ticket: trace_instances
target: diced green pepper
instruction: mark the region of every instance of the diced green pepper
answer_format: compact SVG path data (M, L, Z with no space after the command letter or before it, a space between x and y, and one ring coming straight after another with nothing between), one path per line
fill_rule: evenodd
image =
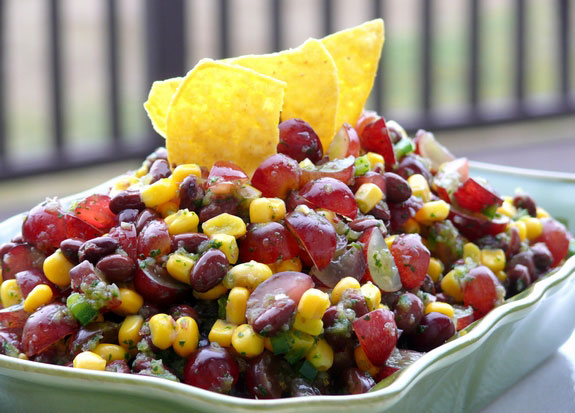
M67 306L71 313L73 317L77 320L83 325L87 325L97 316L98 312L86 298L83 294L73 293L68 297L67 302Z

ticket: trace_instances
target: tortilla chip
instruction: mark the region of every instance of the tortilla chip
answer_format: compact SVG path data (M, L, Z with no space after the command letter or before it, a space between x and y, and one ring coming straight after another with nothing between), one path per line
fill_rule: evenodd
M197 64L185 77L170 105L167 120L167 137L166 146L171 167L187 163L194 163L210 168L217 160L227 160L235 163L251 176L253 172L261 162L276 152L279 136L278 124L286 86L283 82L242 67L229 65L205 59Z
M183 79L182 76L161 81L156 81L153 83L149 93L147 101L144 103L144 107L152 123L154 130L163 137L166 138L166 121L168 113L168 109L171 101Z
M284 81L287 85L281 117L281 121L293 118L301 118L310 124L321 140L324 149L326 151L336 131L336 116L339 96L338 75L335 62L321 42L311 38L298 48L272 54L246 56L225 60L229 63L249 68L266 75Z
M347 122L353 126L358 120L372 89L384 41L384 24L382 19L376 19L358 26L338 32L321 39L321 41L333 58L337 66L339 79L339 105L337 110L336 131L340 129L343 123Z

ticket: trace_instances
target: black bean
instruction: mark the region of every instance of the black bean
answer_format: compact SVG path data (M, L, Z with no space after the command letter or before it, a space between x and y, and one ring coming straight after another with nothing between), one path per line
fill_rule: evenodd
M190 277L190 283L193 289L199 292L206 292L221 282L227 273L229 267L229 263L227 257L221 250L211 249L201 256L193 268Z
M411 196L412 192L411 188L406 180L400 176L394 173L390 172L386 172L384 176L386 183L386 199L391 202L400 203L405 201Z
M78 254L80 248L85 241L82 240L70 238L61 242L60 249L63 255L71 262L75 264L79 263L79 258Z
M550 251L546 244L542 242L539 242L530 247L533 254L533 259L536 269L540 272L544 272L548 270L553 262L553 256Z
M182 182L179 187L180 207L182 209L187 209L190 211L197 211L201 206L204 195L204 191L198 182L197 176L192 175L188 175Z
M111 282L126 282L131 280L133 276L136 267L134 261L126 255L118 254L111 254L113 255L108 255L99 260L96 267L105 274L106 278Z
M145 208L145 206L141 198L140 192L136 190L125 190L119 192L111 198L109 206L110 209L113 213L118 214L122 211L126 209L134 209L141 210Z
M118 214L118 222L121 223L123 222L128 223L135 223L139 213L139 209L125 209Z
M139 234L149 221L159 218L159 216L157 212L152 209L148 208L146 208L140 212L135 222L136 229Z
M120 245L116 239L106 236L94 238L83 243L78 252L79 262L86 260L94 264L104 257L116 251Z
M155 182L163 178L167 178L171 175L171 171L167 159L156 159L152 164L149 170L148 174L151 179L150 183Z
M176 234L171 237L172 241L172 251L175 251L180 248L184 248L187 252L192 253L198 253L198 247L204 242L210 240L205 234L199 233L184 233L182 234Z
M260 315L254 321L252 325L253 328L257 333L265 335L273 335L281 330L282 327L288 323L296 308L295 302L287 296L283 299L277 300Z
M525 209L530 216L536 217L537 215L536 208L536 204L532 197L527 194L521 193L522 194L515 195L513 199L513 205L517 208Z

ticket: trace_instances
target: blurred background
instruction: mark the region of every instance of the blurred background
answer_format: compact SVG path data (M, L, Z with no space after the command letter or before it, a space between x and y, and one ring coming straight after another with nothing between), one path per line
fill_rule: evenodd
M575 8L572 0L168 0L0 0L0 219L30 208L48 196L65 196L88 188L130 169L137 168L145 155L164 142L151 128L142 106L153 80L183 75L202 57L219 58L244 54L266 53L300 45L307 37L318 37L380 16L385 20L386 38L379 72L368 107L402 123L411 133L421 127L435 132L437 138L459 156L501 164L575 173Z

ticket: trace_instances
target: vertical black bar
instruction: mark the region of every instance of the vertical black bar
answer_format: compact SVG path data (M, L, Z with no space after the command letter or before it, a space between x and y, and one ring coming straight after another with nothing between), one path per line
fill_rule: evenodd
M116 0L108 0L106 4L107 10L107 31L108 53L108 71L107 75L108 87L108 100L110 130L114 143L117 145L121 143L120 117L120 107L118 103L119 89L120 82L118 78L119 74L118 65L118 53L117 6Z
M384 61L383 55L379 62L378 71L374 82L374 86L372 90L374 94L374 103L375 109L378 113L383 114L383 80L383 66L382 62ZM373 9L372 7L373 18L378 18L382 17L383 13L383 9L382 0L373 0ZM382 55L386 49L385 46L382 50Z
M219 29L220 33L219 54L219 58L225 58L229 57L230 53L230 23L229 0L219 0Z
M48 71L51 89L51 103L52 111L51 116L52 122L52 138L55 148L55 157L60 160L64 158L64 136L63 99L64 92L63 89L61 63L61 46L60 27L59 23L61 12L59 0L50 0L48 18L49 16L49 45L51 62L49 71Z
M5 40L4 31L5 27L4 22L4 1L0 0L0 177L2 176L2 172L8 169L7 164L7 158L6 144L7 140L5 118L6 120L5 108L6 110L5 101Z
M323 29L324 35L330 35L333 31L333 5L331 0L323 0L323 8L322 13L323 21L322 19Z
M271 4L270 8L271 14L271 21L272 49L274 52L281 51L283 42L282 33L282 26L281 22L282 8L281 0L271 0Z
M146 91L150 87L153 81L178 76L185 75L185 44L184 25L185 13L183 0L174 0L166 1L148 0L145 5L146 19L147 62L147 78ZM163 140L153 133L150 126L149 131L150 139L148 143L152 146L163 144Z
M421 71L422 81L422 105L424 122L429 122L432 105L432 69L432 51L433 17L433 0L423 1L421 18L422 34L422 58Z
M571 9L570 0L559 0L558 9L558 18L559 22L558 27L559 31L558 33L559 37L558 41L559 45L559 58L560 92L563 101L566 105L569 98L570 86L570 78L571 74L570 67L570 53L571 49L569 31L569 21Z
M469 19L469 48L470 54L469 77L468 81L469 87L469 101L472 117L476 118L478 114L478 110L480 87L481 80L480 77L480 0L470 0Z
M517 110L521 113L524 109L525 91L525 76L526 60L525 37L525 23L526 7L525 0L515 0L515 15L516 19L515 34L515 39L516 45L515 49L516 53L515 60L515 97Z

